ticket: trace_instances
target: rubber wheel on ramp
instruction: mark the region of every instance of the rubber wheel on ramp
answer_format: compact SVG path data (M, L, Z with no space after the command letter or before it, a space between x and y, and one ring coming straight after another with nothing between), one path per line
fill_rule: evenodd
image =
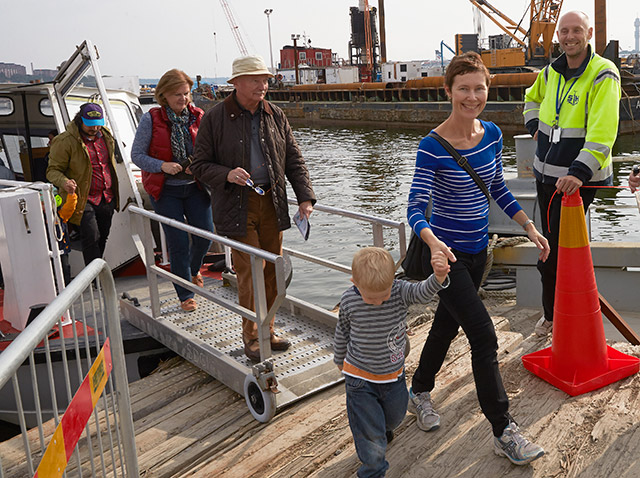
M244 382L244 396L248 407L253 417L258 421L262 423L266 423L272 419L275 415L276 409L276 400L273 392L269 391L265 391L261 389L255 377L251 373L246 375Z

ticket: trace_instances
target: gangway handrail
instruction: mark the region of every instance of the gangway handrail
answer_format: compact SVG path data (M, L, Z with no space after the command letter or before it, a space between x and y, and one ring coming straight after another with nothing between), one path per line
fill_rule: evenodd
M0 367L0 390L12 379L14 386L14 392L18 393L17 371L25 361L30 360L33 366L33 351L44 339L47 354L50 354L48 336L52 328L57 324L61 325L61 316L82 296L84 291L91 288L94 280L98 279L98 283L104 294L105 317L109 335L113 370L112 369L117 407L113 411L119 415L115 424L120 424L122 430L118 434L118 440L122 440L122 448L119 453L124 454L126 466L126 478L139 477L134 431L123 343L117 297L114 280L107 263L101 259L95 259L78 274L66 287L12 342L1 354ZM31 477L34 473L24 414L19 400L20 419L26 456L26 463ZM63 361L66 365L65 342L79 339L74 326L74 337L65 339L60 329ZM54 390L52 385L52 398L55 424L59 422ZM39 420L38 426L42 441L42 424ZM66 375L67 389L69 390L69 377ZM0 476L4 475L0 468ZM76 356L78 351L76 342Z
M132 213L143 217L210 240L240 251L250 255L254 296L255 312L240 305L217 295L177 276L155 265L153 250L144 246L145 255L144 260L146 267L150 290L151 311L154 318L160 317L160 304L157 277L163 277L213 302L258 324L258 333L262 360L271 356L271 350L269 346L270 334L268 330L263 330L272 318L284 300L286 293L284 258L279 255L194 227L184 223L132 205L127 208ZM266 294L263 271L263 260L275 264L277 294L272 306L267 310ZM149 222L145 222L142 244L152 244ZM139 235L132 231L134 241L139 240Z
M384 247L383 230L384 226L398 230L400 256L396 264L396 269L399 267L406 254L406 232L404 223L368 214L315 203L314 210L370 223L373 230L373 245L377 247ZM351 267L331 261L309 254L289 248L283 247L283 251L289 255L310 262L335 270L349 274L351 273ZM287 202L291 205L298 205L297 201L289 197Z

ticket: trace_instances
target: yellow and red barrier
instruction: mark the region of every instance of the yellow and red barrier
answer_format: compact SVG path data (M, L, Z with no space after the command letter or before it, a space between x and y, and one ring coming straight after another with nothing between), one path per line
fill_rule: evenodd
M108 377L112 369L112 363L109 339L107 338L100 352L69 405L55 431L33 478L57 478L62 476L73 451L107 382Z

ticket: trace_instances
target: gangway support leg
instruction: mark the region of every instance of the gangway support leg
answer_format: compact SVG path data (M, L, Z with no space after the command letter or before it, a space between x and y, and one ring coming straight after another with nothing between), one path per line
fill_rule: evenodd
M602 313L627 340L633 345L640 345L640 337L609 303L600 293L599 296L599 300Z

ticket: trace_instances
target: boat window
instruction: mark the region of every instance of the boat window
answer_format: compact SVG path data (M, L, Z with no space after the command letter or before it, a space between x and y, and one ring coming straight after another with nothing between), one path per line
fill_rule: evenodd
M39 103L39 107L40 113L44 116L52 117L53 115L53 111L51 103L51 100L48 98L43 98Z
M5 97L0 97L0 116L6 116L11 115L15 111L13 99Z
M2 137L3 150L0 154L3 158L5 163L9 163L9 168L16 173L20 175L24 173L24 169L23 164L28 164L29 160L27 144L24 136L19 134L4 134ZM31 144L33 157L36 164L48 151L48 145L49 141L48 137L35 136L31 136ZM40 172L44 175L44 169Z
M16 173L23 173L23 168L20 159L20 150L26 150L26 144L23 135L9 135L7 134L3 136L4 153L9 163L9 168Z

